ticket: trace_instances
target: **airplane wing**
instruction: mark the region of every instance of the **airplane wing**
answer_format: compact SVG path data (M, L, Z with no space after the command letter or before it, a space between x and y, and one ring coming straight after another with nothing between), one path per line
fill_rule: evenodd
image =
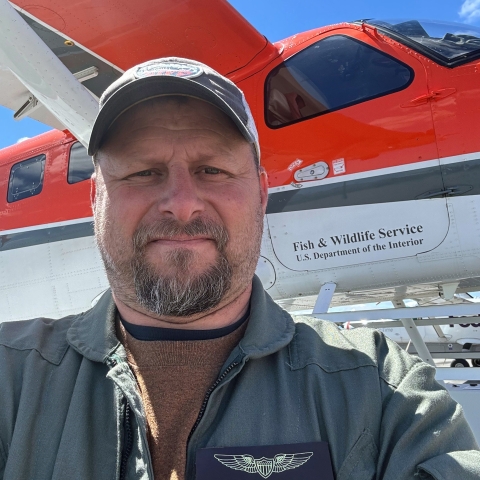
M467 292L475 291L480 289L480 283L471 279L461 281L453 298L446 300L439 296L439 284L419 284L411 286L407 286L375 289L340 293L335 293L329 307L340 307L353 306L352 310L362 310L357 305L365 305L407 299L415 300L419 306L434 305L469 304L476 303ZM313 309L317 299L317 295L308 295L300 297L278 300L279 305L293 315L298 315L309 314Z
M33 3L26 0L15 0L12 4L32 29L97 100L106 87L127 69L134 65L153 58L168 56L189 57L208 64L226 76L245 68L255 57L257 65L258 56L265 56L266 61L279 54L276 48L225 0L138 0L133 3L129 0L111 0L58 2L54 0L40 0ZM56 128L65 128L44 106L38 104L27 89L0 61L0 104L14 111L18 119L28 116Z

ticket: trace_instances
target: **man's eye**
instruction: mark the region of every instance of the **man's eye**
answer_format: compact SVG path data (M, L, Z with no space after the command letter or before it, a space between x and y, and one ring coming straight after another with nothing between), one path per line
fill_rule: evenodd
M213 175L222 173L221 170L213 167L205 167L203 170L204 172L208 174L212 174Z
M147 170L139 172L133 175L135 176L140 176L142 177L151 176L152 174L151 170Z

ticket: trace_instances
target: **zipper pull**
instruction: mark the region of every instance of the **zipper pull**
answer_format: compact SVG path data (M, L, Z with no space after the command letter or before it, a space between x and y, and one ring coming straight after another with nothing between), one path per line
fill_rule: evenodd
M104 362L106 363L109 368L113 368L123 361L120 356L117 355L117 354L113 354L109 357L106 357Z

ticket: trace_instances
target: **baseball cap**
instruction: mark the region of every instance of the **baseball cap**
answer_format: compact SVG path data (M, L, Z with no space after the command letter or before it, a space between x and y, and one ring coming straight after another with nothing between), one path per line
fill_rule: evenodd
M145 62L129 69L106 89L99 101L99 112L94 123L87 152L91 157L97 152L105 135L115 120L127 110L137 104L152 98L170 95L184 95L200 99L212 104L229 116L249 143L254 145L258 162L260 158L260 150L257 130L249 107L241 90L231 81L208 66L195 60L176 57L166 57Z

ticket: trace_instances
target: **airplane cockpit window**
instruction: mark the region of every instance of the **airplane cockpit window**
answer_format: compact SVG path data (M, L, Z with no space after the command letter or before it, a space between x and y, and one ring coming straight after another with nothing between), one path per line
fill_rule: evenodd
M409 67L390 56L359 41L343 35L335 35L319 41L287 60L272 71L266 81L266 123L272 128L277 128L343 108L406 88L413 79L413 72Z
M10 174L7 197L7 201L10 203L37 195L42 191L46 156L42 154L35 157L14 164L11 169Z
M94 171L92 159L87 153L87 151L81 143L77 142L72 145L70 152L70 156L68 170L68 177L67 179L69 184L73 184L90 178Z
M365 21L370 25L378 27L380 31L397 39L437 62L449 66L455 66L472 60L480 55L480 28L470 25L435 21L401 20L382 20L370 19Z

